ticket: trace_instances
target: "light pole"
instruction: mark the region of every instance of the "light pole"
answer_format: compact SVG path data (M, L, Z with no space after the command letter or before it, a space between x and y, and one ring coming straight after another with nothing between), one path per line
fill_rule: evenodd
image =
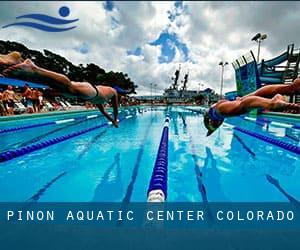
M151 106L153 103L153 83L150 83L151 95Z
M223 91L224 75L224 69L227 64L228 66L228 62L223 62L222 60L219 64L221 67L221 80L220 95L220 100L222 97Z
M154 84L154 100L156 100L156 92L157 84Z
M265 34L258 33L250 40L253 41L254 41L258 43L258 50L257 59L257 63L259 63L259 59L260 53L261 42L267 38L267 35Z

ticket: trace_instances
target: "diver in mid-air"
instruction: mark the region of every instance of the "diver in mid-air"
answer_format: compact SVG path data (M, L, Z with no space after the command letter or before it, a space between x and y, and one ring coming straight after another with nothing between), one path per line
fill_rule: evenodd
M87 82L78 82L72 81L65 75L48 70L37 66L29 59L23 60L19 52L14 52L7 55L2 55L2 62L0 56L0 65L2 65L3 75L7 76L15 72L17 72L19 75L29 73L43 77L46 79L50 79L50 81L41 82L41 83L50 87L58 90L65 96L71 98L79 98L92 103L96 105L103 115L116 127L118 127L118 94L127 94L131 92L123 90L117 86L113 87L105 86L99 84L95 85L91 83ZM113 109L113 118L105 109L104 104L111 100L112 105Z
M300 113L300 105L290 103L286 102L282 95L291 95L295 94L300 93L300 78L296 78L292 84L282 84L270 85L262 87L258 89L254 92L233 101L221 100L211 106L208 111L204 115L204 124L208 131L207 136L211 135L223 122L224 118L232 116L237 116L245 113L252 109L258 108L262 108L267 110L276 111L289 111L292 113Z

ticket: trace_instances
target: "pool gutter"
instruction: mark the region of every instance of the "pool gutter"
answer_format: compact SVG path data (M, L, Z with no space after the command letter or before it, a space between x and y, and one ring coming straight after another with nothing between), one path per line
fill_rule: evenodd
M56 111L41 113L26 114L10 116L4 116L0 117L0 122L7 121L16 121L20 120L36 118L45 117L56 116L70 114L78 114L88 112L98 112L98 109L79 109L81 110L76 110L60 111Z
M276 118L280 118L295 119L299 119L300 121L300 114L283 113L280 112L268 112L260 114L263 116Z

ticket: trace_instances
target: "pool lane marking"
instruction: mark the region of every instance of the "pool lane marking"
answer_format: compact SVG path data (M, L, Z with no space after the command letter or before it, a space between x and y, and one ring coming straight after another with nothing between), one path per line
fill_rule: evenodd
M251 137L253 137L270 144L274 145L278 147L297 154L300 154L300 147L293 144L282 141L276 138L270 137L253 131L238 127L232 125L227 123L224 123L224 125L234 130L236 130L247 135Z
M106 122L99 125L86 129L75 132L62 136L48 140L39 143L24 147L15 150L11 150L1 153L0 154L0 162L5 162L10 160L30 153L50 146L59 143L73 138L89 132L100 128L105 127L110 125L110 123ZM124 119L120 119L120 122L126 119L127 118L122 118Z
M64 123L73 122L74 120L93 119L97 117L101 117L104 115L100 115L97 114L93 115L87 115L79 116L74 118L59 120L51 121L43 123L34 124L22 126L15 127L3 129L0 129L0 134L18 131L34 128L39 127L54 125L59 125ZM119 110L119 113L124 112L130 112L127 110ZM134 111L138 108L132 108L134 109L130 109L130 111Z
M42 134L27 141L23 142L18 142L11 145L10 146L10 147L3 150L4 151L2 152L10 150L8 149L18 145L19 147L23 147L39 141L44 138L55 133L72 127L85 122L89 120L80 120L76 122L71 124L68 124L62 127L58 128L55 129L46 133ZM98 117L101 118L101 116ZM97 118L96 116L95 118ZM0 153L2 153L1 151Z
M264 119L260 119L258 120L255 118L250 117L246 117L240 116L239 118L243 119L247 121L254 122L258 125L263 127L266 124L270 125L271 124L276 127L283 127L289 129L297 129L294 125L290 125L281 123L275 123L275 125L271 122ZM284 137L288 137L290 139L294 141L299 142L299 139L290 135L286 134L285 133ZM269 132L268 134L270 134ZM264 122L266 123L263 123ZM281 126L282 125L284 126ZM300 126L299 127L300 129Z
M293 204L299 206L300 204L300 202L292 196L285 191L280 184L279 181L270 175L268 174L265 175L268 182L276 187L278 190L279 191Z
M116 153L114 160L111 165L107 168L103 175L100 179L100 181L96 187L94 191L94 194L92 199L91 202L99 202L99 199L97 199L97 192L98 194L100 189L101 190L104 184L107 183L108 183L109 176L112 171L116 165L117 166L120 165L120 153Z
M62 173L53 179L49 182L34 195L26 201L38 201L40 197L41 196L45 193L47 189L51 187L55 182L63 176L69 172L64 172ZM112 165L108 168L104 175L101 179L104 180L105 176L108 177L113 168L116 164L117 159L115 155L115 160ZM95 139L90 142L89 145L92 144L102 136L107 130L107 129L103 131L98 135L94 137ZM97 187L101 186L103 181L97 186ZM88 150L89 149L85 150L88 151ZM93 200L94 202L94 197ZM80 156L79 158L81 158ZM148 136L148 133L147 134ZM85 152L84 153L85 155ZM119 156L119 153L118 154Z
M86 119L92 119L98 117L98 115L91 115L86 117L88 118ZM121 112L120 110L119 114Z
M272 121L265 119L258 119L246 116L237 116L240 118L247 121L255 122L257 125L264 126L264 122L274 126L279 127L295 129L300 129L300 125L296 124L288 124L280 122ZM187 108L180 108L191 111L199 114L203 114L203 112Z
M192 158L194 162L194 169L196 177L198 190L200 194L205 207L204 209L206 210L208 217L208 222L209 222L211 226L214 222L214 218L211 210L209 206L206 189L204 184L203 181L203 172L199 169L202 169L206 167L208 163L208 153L207 151L207 156L205 159L204 165L202 166L199 165L198 162L195 145L193 141L193 139L192 135L189 131L187 124L182 114L180 112L179 114L182 119L184 127L185 127L189 136L191 147ZM214 160L213 158L210 160Z
M208 202L207 197L205 185L203 183L203 173L199 170L204 167L198 164L197 154L196 153L196 149L195 145L193 141L192 135L188 129L188 127L186 121L181 112L179 112L179 116L181 117L183 124L183 125L187 131L189 138L192 158L194 163L194 169L196 177L198 190L199 191L203 202L207 203Z
M300 125L296 124L288 124L280 122L272 121L269 120L265 118L263 119L258 119L247 116L237 116L240 118L244 120L251 121L256 123L261 126L264 126L264 122L277 127L289 128L296 129L300 129ZM194 109L180 107L183 109L191 111L199 114L203 114L203 111L194 110Z
M268 119L260 117L258 118L254 118L246 116L241 116L241 118L250 121L255 122L259 125L264 126L264 123L271 125L276 127L289 128L297 130L300 129L300 125L291 123L287 123L272 121Z
M11 145L10 146L10 147L5 149L1 152L0 153L7 151L11 148L18 145L19 147L23 147L39 141L44 138L55 133L72 127L90 120L92 119L99 118L103 118L103 116L97 115L90 115L92 116L88 116L87 119L80 120L75 123L69 124L66 125L66 126L59 128L53 130L38 136L29 140L25 142L18 142ZM110 124L112 124L111 122Z
M102 131L91 139L88 143L84 145L84 149L79 153L78 158L79 160L89 151L91 146L95 143L96 143L98 139L99 139L106 133L108 129L106 129Z
M256 120L255 118L244 116L237 116L241 119L249 122L253 122L262 127L266 126L265 125L265 124L261 122Z
M145 144L149 135L149 132L154 119L155 118L152 118L149 123L147 127L141 143L134 166L132 171L131 180L127 187L125 196L124 197L122 201L122 204L128 204L130 201L134 187L135 182L139 171L141 161L144 151Z
M62 177L67 174L67 172L63 172L57 176L47 183L32 196L26 201L30 202L37 202L44 193L58 180Z
M255 154L246 144L239 136L234 133L233 134L233 135L242 146L254 159L256 156Z
M253 131L238 127L233 127L233 129L250 136L256 138L260 140L274 145L278 147L289 151L298 154L300 154L300 147L292 144L290 143L285 142L278 139L273 138Z
M56 124L62 124L71 122L75 121L74 117L73 119L67 119L63 120L55 121Z
M290 139L295 141L296 142L300 142L299 138L293 136L289 134L285 134L286 137L290 138Z
M65 123L72 122L76 120L78 120L91 119L91 118L87 118L87 116L80 116L75 118L69 119L59 120L55 121L51 121L43 123L34 124L22 126L15 127L4 129L0 129L0 134L12 132L24 130L33 128L46 126L55 125L59 125ZM93 118L100 116L101 115L95 115Z

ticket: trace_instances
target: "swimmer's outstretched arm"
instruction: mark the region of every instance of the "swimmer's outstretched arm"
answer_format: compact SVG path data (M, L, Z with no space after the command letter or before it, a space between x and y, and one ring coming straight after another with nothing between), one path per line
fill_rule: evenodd
M117 117L115 115L115 111L114 114L115 119L112 118L108 113L104 107L103 104L96 104L96 105L100 111L108 120L112 122L115 127L118 127Z
M116 123L116 127L118 127L118 122L117 117L118 119L118 108L119 104L118 103L118 96L116 92L115 92L114 96L112 98L112 103L114 116L114 120Z

